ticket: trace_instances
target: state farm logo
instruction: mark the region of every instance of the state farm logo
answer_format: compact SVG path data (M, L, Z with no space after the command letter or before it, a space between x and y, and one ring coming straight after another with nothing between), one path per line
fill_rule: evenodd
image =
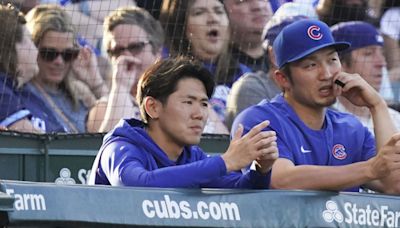
M330 200L326 202L326 209L328 210L324 210L322 214L323 219L327 222L330 223L334 221L341 223L343 222L344 218L343 214L340 212L336 203L336 202Z
M391 206L396 207L391 209L388 205L377 205L371 206L370 204L364 205L359 203L345 202L341 204L342 206L343 214L339 209L338 204L334 201L330 200L326 202L326 210L323 211L322 214L323 219L328 223L336 222L337 224L344 223L351 225L355 225L359 227L381 227L400 228L400 210L396 210L395 208L398 208L398 204L395 203Z

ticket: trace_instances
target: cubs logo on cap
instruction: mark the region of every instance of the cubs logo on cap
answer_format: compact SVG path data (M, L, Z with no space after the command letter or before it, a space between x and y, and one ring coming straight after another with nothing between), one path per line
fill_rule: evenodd
M341 144L338 144L334 145L334 146L332 150L332 154L335 158L339 160L344 160L347 156L347 152L346 154L345 147Z
M320 27L317 26L317 25L314 25L310 26L307 30L307 34L311 39L316 40L320 40L323 36L323 34L318 31L320 31Z
M325 47L331 47L339 51L346 49L350 46L348 42L336 42L333 38L329 27L322 21L310 19L301 19L285 27L278 35L273 44L273 49L275 53L276 62L279 68L282 68L285 64L299 60Z

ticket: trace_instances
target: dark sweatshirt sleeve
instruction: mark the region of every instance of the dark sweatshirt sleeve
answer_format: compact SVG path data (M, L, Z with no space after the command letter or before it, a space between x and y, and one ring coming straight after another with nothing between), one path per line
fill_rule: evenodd
M127 143L123 145L119 144L111 145L104 150L100 161L100 165L104 173L107 177L111 185L118 186L160 187L181 188L195 188L204 187L227 188L257 188L260 183L265 181L265 177L254 171L250 171L243 175L238 172L234 172L227 174L225 164L221 156L207 157L204 153L199 156L199 160L186 164L159 168L151 170L147 167L151 166L152 160L146 152L142 151L140 147Z

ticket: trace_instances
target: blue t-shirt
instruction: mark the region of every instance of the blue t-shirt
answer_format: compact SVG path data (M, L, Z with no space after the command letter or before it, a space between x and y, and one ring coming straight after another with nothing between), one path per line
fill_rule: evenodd
M233 124L232 129L232 134L237 128L239 123L243 124L246 133L256 125L265 120L270 120L270 125L266 130L274 130L277 134L277 143L279 151L279 157L288 159L296 165L307 165L336 166L345 165L367 160L374 156L376 151L374 138L367 128L363 126L357 118L350 114L341 113L327 108L323 129L319 130L313 130L306 126L291 107L280 94L268 103L266 100L261 101L258 105L250 107L238 115ZM359 191L359 186L356 186L345 191Z
M47 133L56 132L66 132L62 126L56 119L41 99L34 94L28 89L28 85L24 85L21 89L16 89L12 78L0 72L0 126L7 127L11 126L12 124L25 118L26 118L37 128L42 130Z
M176 161L170 160L165 152L154 142L143 128L143 123L134 119L123 120L109 133L105 137L102 145L93 165L91 174L88 181L89 184L96 184L120 186L159 187L188 188L268 188L270 175L262 175L253 170L248 170L243 174L240 172L233 172L227 173L225 163L220 156L208 156L197 146L185 146L182 153Z

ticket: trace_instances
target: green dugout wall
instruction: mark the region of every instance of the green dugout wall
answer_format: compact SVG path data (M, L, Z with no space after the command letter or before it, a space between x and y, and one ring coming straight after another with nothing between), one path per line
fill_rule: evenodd
M255 190L179 189L138 188L78 185L86 182L86 177L103 138L103 134L49 135L24 134L12 132L0 132L0 227L162 227L400 227L400 197L377 194L305 191ZM202 149L210 153L219 153L226 150L229 140L228 136L204 135L201 142ZM57 182L55 183L38 183L40 182Z
M43 182L49 182L86 184L86 176L87 176L95 156L100 148L104 134L50 134L42 135L2 131L0 134L0 179L28 181ZM208 153L220 153L226 150L229 143L229 136L225 135L203 135L200 146Z

